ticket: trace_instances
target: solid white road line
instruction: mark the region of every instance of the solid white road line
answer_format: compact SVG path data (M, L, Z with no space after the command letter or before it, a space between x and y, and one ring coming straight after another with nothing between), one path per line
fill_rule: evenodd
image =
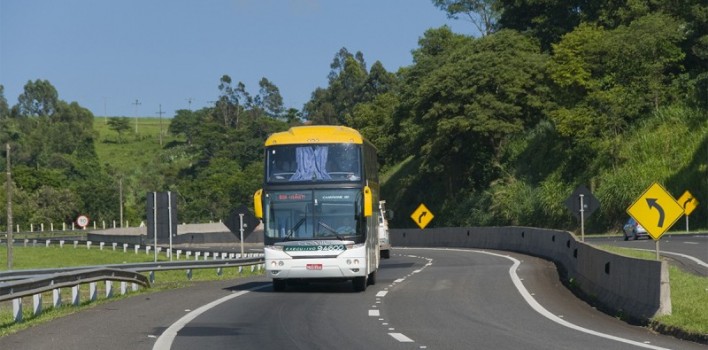
M660 350L668 350L668 349L607 334L582 327L569 322L553 314L547 310L535 300L522 283L516 272L521 263L519 260L509 256L484 251L476 250L428 248L426 248L433 250L446 250L468 252L474 252L501 257L511 260L513 264L509 270L509 274L514 285L528 304L537 312L552 321L561 325L584 333L603 338L640 347L649 349Z
M248 292L263 289L271 285L265 285L263 286L257 287L231 294L204 305L190 312L168 327L158 338L152 349L154 350L169 350L178 332L198 316L222 303L248 293Z

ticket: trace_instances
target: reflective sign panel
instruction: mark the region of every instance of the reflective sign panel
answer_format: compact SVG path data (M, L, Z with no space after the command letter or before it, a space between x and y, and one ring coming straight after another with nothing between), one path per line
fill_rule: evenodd
M416 222L416 223L422 230L426 227L434 217L432 213L425 205L421 203L417 209L413 213L411 216L411 219Z
M684 213L683 207L679 205L675 199L658 183L654 183L627 209L627 213L635 219L647 232L654 240L658 240Z
M698 205L699 203L697 199L688 191L685 191L683 195L677 200L678 204L682 206L684 210L684 214L688 216L693 212Z

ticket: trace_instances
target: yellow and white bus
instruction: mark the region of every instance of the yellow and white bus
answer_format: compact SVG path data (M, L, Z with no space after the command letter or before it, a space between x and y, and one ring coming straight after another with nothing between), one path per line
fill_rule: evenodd
M368 285L375 283L380 258L378 232L380 210L374 210L374 203L379 203L379 189L377 156L375 147L356 130L341 126L301 126L271 135L265 142L265 176L263 188L254 195L255 216L263 219L264 226L265 260L267 277L272 278L274 291L283 291L291 280L351 280L355 291L364 291Z

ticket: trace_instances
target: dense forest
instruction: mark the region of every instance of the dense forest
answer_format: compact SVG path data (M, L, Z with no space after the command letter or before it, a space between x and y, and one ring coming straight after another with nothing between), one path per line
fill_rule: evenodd
M708 6L702 1L633 0L615 1L507 0L432 0L434 5L451 17L466 20L481 33L478 38L454 33L446 26L421 33L417 48L412 48L413 64L390 73L379 60L368 66L363 53L342 48L332 59L327 86L316 89L301 110L285 107L278 87L263 77L255 94L226 74L215 82L216 103L210 108L176 111L168 129L176 138L155 153L153 163L140 169L115 167L97 157L93 114L75 102L65 103L48 80L29 80L14 106L9 105L0 85L0 141L11 146L14 222L71 222L78 213L87 213L96 220L116 220L119 182L126 188L126 218L132 222L144 220L145 192L170 190L178 194L180 222L199 222L222 219L241 204L252 207L251 197L262 181L263 140L271 133L299 124L340 124L357 128L378 147L384 180L383 196L397 214L391 225L398 227L414 226L408 216L422 201L436 214L431 226L456 226L519 225L572 229L579 225L563 203L578 185L588 186L602 205L588 222L590 232L617 230L627 217L626 208L655 180L677 197L688 189L701 203L691 217L691 228L708 228ZM120 118L111 120L112 129L130 140L130 130ZM5 212L6 193L0 193L0 208ZM3 214L0 227L7 225Z

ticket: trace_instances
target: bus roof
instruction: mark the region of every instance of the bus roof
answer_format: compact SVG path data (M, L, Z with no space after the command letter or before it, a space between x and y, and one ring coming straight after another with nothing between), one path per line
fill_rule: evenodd
M291 144L307 144L330 143L348 143L363 144L363 138L359 132L349 127L339 126L320 125L318 126L304 126L292 127L286 131L272 134L265 142L265 146L269 146Z

